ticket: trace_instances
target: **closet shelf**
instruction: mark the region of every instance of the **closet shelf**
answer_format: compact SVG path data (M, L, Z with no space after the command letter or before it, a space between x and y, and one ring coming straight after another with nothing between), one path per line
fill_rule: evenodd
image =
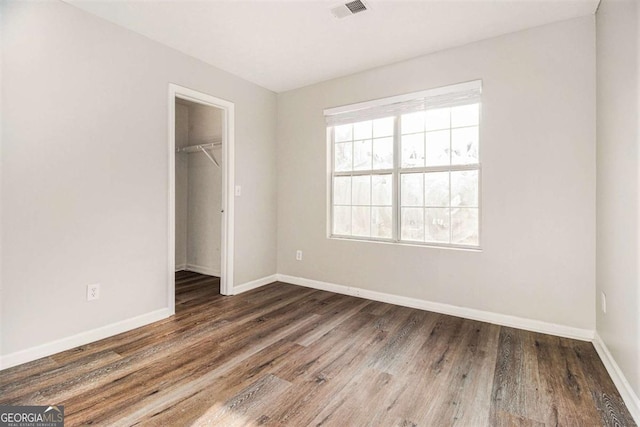
M211 143L203 144L187 146L179 148L176 148L176 152L184 152L186 153L199 152L203 149L207 150L210 149L221 146L223 144L220 142L213 142Z
M213 154L212 152L211 154L206 150L210 150L217 146L221 146L223 144L220 142L214 142L212 143L204 144L188 146L179 148L175 148L177 153L188 153L201 152L205 154L218 168L220 165Z

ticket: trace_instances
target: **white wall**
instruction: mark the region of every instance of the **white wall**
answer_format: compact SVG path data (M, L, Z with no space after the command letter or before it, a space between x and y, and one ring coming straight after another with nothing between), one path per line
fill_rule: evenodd
M216 166L202 153L181 154L188 157L188 199L187 236L187 265L189 269L220 277L221 267L222 176L221 168ZM193 103L189 108L189 145L198 145L220 140L222 136L222 110ZM215 147L212 153L222 167L223 159L220 147Z
M175 156L175 204L176 208L175 219L175 265L177 270L183 270L187 263L187 244L188 238L187 234L188 212L188 172L189 158L188 154L177 153ZM189 145L189 108L186 104L176 103L175 108L175 143L177 148Z
M278 95L278 273L453 305L593 330L595 325L595 60L594 17L584 17L487 40ZM483 97L481 137L482 177L482 252L327 239L326 234L327 173L325 127L322 109L416 91L476 79L483 79ZM295 250L304 250L304 261L295 261Z
M271 92L60 2L12 2L6 3L1 25L3 41L2 102L12 108L3 110L1 182L2 186L2 346L5 355L155 311L167 306L168 255L168 83L175 83L236 103L236 183L243 185L243 194L235 202L235 285L276 273L276 141L275 136L276 96ZM102 286L101 300L89 303L85 301L87 284L99 282Z
M597 325L597 331L637 395L640 395L640 273L640 219L639 215L640 139L640 89L639 18L640 8L636 0L602 0L597 15L597 178ZM606 292L607 314L603 313L600 308L600 292Z

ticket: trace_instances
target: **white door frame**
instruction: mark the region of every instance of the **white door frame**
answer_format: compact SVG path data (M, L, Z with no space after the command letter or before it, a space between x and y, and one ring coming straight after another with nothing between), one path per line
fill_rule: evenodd
M233 273L234 235L234 114L234 103L178 85L169 83L168 110L168 186L169 190L168 199L168 303L171 314L175 313L175 157L175 100L178 98L221 109L223 113L222 146L222 163L221 167L222 183L222 211L221 274L220 293L224 295L233 295Z

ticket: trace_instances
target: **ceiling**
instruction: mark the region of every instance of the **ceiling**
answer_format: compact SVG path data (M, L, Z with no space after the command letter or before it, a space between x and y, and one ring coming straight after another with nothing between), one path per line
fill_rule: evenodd
M342 19L334 18L329 10L341 2L316 0L135 0L64 0L75 6L276 92L281 92L460 45L524 29L594 13L600 0L365 0L370 10Z

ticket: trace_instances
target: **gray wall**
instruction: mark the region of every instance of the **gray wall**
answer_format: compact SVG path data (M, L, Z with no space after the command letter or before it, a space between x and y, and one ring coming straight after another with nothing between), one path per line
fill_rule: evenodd
M595 54L594 17L590 16L511 34L287 92L278 95L278 273L481 310L592 330L595 326ZM323 109L473 80L483 79L481 140L483 248L482 252L327 239L327 147ZM295 261L295 250L304 250L304 261Z
M12 108L3 110L1 175L2 187L2 350L5 355L162 309L167 306L168 260L168 84L172 82L236 103L236 183L243 185L243 195L235 200L235 285L276 273L276 94L60 2L16 2L3 3L1 30L3 39L2 102ZM85 300L87 283L102 283L102 299L90 303Z
M596 306L597 320L596 329L637 395L640 395L640 275L638 270L640 251L639 203L640 145L639 113L640 93L639 15L640 9L636 0L602 0L597 15L597 142L597 290L598 302ZM607 295L607 314L601 311L601 291Z
M3 325L3 304L4 306L3 275L2 261L3 259L3 245L1 236L2 228L2 206L0 203L0 357L4 354L3 339L2 339L5 328ZM2 141L4 124L3 105L3 80L4 40L2 31L0 28L0 118L2 118L0 121L0 166L2 163L3 153L4 149ZM4 7L4 0L0 0L0 23L3 23ZM0 169L0 202L2 199L2 174Z

